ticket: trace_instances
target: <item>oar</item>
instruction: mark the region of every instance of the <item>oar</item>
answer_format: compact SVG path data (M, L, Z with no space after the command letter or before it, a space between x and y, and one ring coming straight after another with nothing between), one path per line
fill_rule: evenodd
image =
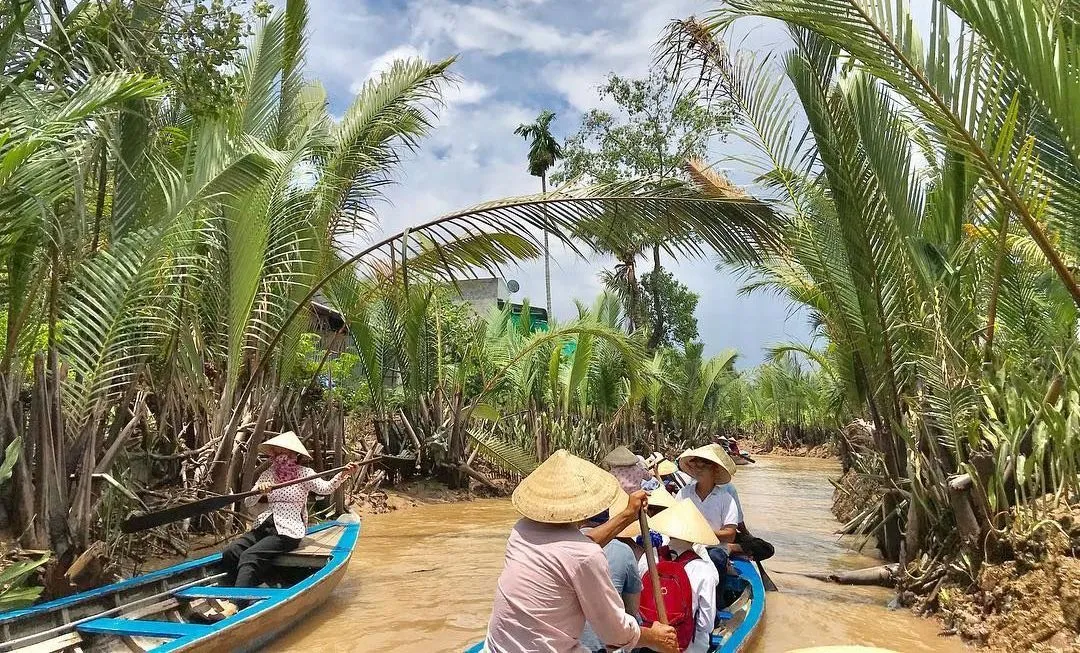
M642 533L642 540L649 571L654 602L656 607L660 623L669 625L658 576L656 552L652 542L645 508L639 512L639 526Z
M755 563L760 574L765 591L770 592L778 591L778 588L768 575L761 562L756 560Z
M246 492L211 497L170 507L162 510L135 515L121 523L120 528L123 533L132 533L203 514L224 508L242 499L261 494L257 488ZM307 476L271 486L270 491L302 483L314 479L334 475L347 469L348 465ZM396 456L380 456L358 463L362 466Z

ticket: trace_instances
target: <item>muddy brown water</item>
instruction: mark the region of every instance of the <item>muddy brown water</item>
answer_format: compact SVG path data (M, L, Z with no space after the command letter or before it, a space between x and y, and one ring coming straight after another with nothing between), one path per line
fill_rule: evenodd
M273 651L308 653L315 651L460 653L468 645L483 638L509 529L517 517L508 499L455 504L430 505L365 518L360 539L347 574L329 601L268 648ZM775 544L776 554L765 566L781 591L769 594L763 630L750 650L756 653L785 651L802 647L848 644L885 647L900 652L944 652L969 650L955 638L939 637L939 623L885 607L893 594L888 589L835 586L799 576L798 572L852 569L878 564L876 560L833 535L837 525L830 512L832 491L828 478L840 475L835 462L801 458L761 457L756 465L740 467L736 480L750 530Z

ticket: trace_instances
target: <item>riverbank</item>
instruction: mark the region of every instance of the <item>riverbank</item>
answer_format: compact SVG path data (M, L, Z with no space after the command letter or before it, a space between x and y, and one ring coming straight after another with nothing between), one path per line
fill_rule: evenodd
M501 486L500 491L495 491L483 484L474 482L468 489L453 489L441 481L433 478L412 480L378 490L365 495L356 497L350 509L355 514L362 516L379 515L422 506L469 502L477 499L507 497L512 490L512 484L504 479L494 479L493 482Z

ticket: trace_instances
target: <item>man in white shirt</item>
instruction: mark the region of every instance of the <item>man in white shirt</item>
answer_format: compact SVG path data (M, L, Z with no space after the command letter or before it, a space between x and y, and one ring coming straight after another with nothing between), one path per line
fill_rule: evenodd
M651 528L670 539L664 552L669 560L683 560L691 558L683 568L690 583L694 625L692 641L683 649L684 653L706 653L709 648L717 610L717 588L720 582L720 576L711 560L695 552L709 546L715 546L718 542L710 526L692 501L683 500L654 518Z
M679 459L679 467L696 479L678 492L677 499L692 501L708 523L720 544L709 548L708 553L720 574L726 574L728 569L728 544L735 540L741 518L738 502L723 486L731 482L735 469L734 463L719 445L711 444L682 453Z

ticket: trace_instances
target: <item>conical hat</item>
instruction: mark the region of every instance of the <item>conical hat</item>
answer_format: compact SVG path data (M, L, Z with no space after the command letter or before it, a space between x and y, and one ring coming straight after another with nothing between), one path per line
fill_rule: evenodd
M717 484L725 484L729 482L735 473L736 467L729 455L719 445L712 444L689 450L679 456L679 468L686 473L691 473L686 465L689 458L697 457L717 464L721 469L721 474L717 480Z
M678 470L674 462L667 460L661 460L657 466L657 475L664 476L673 474Z
M269 447L276 447L297 453L305 457L310 458L311 456L298 437L293 431L286 431L275 437L262 443L259 447L259 450L265 453L269 453Z
M629 495L620 487L613 502L608 508L608 515L613 518L627 508L629 500ZM634 521L620 532L616 537L631 539L641 534L638 522Z
M667 509L650 519L649 525L650 529L673 538L709 546L718 545L719 541L712 529L693 501L689 500L676 501L674 506Z
M519 484L512 494L512 503L520 514L534 521L545 523L574 523L593 517L612 505L619 487L615 477L591 463L562 450L558 450L539 466Z
M639 457L634 454L625 446L619 446L612 450L601 462L608 467L617 467L634 465L640 462Z
M649 507L656 507L671 508L676 504L676 500L661 484L657 489L653 490L648 493L648 503Z

